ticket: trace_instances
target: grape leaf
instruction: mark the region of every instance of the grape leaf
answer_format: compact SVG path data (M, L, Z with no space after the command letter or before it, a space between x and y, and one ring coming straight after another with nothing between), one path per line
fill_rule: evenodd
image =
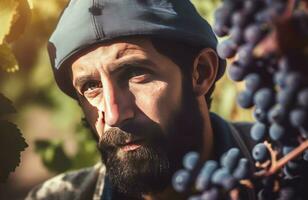
M9 114L17 112L16 111L12 104L12 102L2 94L0 92L0 117L5 114Z
M10 122L4 120L0 120L0 174L0 182L4 182L7 178L9 174L9 173L13 172L20 162L20 153L25 150L28 146L21 134L20 130L18 129L16 125Z
M35 150L40 156L43 162L44 166L48 168L48 170L53 171L59 173L69 169L72 166L71 159L65 152L63 148L63 144L60 142L45 140L36 140L35 143Z
M0 69L2 69L7 72L14 72L19 69L17 61L12 51L8 45L4 43L0 45Z
M28 3L31 10L32 8L33 10L34 6L33 0L28 0Z
M9 33L6 35L5 40L5 41L9 43L19 38L25 30L26 26L29 22L31 17L31 11L30 6L27 0L18 0L18 5L14 11L13 10L14 14L12 21L11 22L11 27Z
M1 12L0 13L0 22L1 26L0 33L0 44L2 44L6 35L8 35L10 31L16 10L18 3L17 1L7 0L1 0L0 3Z

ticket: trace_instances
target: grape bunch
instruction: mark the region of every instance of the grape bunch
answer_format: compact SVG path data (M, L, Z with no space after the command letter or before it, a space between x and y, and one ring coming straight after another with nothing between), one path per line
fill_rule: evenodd
M252 155L256 163L256 171L255 176L261 177L261 188L258 195L258 199L287 199L305 197L303 187L308 171L308 90L308 22L307 1L295 0L225 0L221 6L215 11L215 23L213 27L215 32L219 37L228 37L218 45L217 50L219 56L224 59L232 58L228 71L229 77L234 81L245 81L245 90L239 93L237 100L239 105L243 108L253 108L253 115L256 121L251 129L250 136L257 143L252 150Z
M195 152L190 152L185 155L183 159L183 163L184 169L177 171L174 175L172 180L172 184L175 190L179 192L183 192L192 188L194 195L189 198L189 200L208 200L225 199L235 195L238 196L241 191L242 186L241 181L249 179L252 174L251 167L247 158L241 158L240 150L237 148L230 148L227 152L223 154L219 162L213 160L209 160L204 163L199 172L194 182L190 184L190 179L195 168L199 158L199 154Z
M246 189L252 189L256 195L258 200L302 200L307 199L308 193L308 95L308 0L224 0L222 4L215 12L215 23L213 27L215 33L220 37L227 38L218 44L217 53L223 59L229 59L228 73L231 80L238 82L244 81L246 89L238 94L237 98L238 104L243 108L253 108L253 115L256 120L250 131L250 137L257 144L251 148L251 153L255 163L251 166L246 159L241 157L238 149L232 148L221 157L220 162L210 160L200 167L199 154L191 152L184 156L183 163L184 168L176 172L172 180L173 187L176 191L186 193L190 191L190 200L204 199L244 199L241 194Z

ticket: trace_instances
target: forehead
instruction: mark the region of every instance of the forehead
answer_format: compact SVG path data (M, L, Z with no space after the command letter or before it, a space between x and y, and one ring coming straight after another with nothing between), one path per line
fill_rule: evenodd
M135 57L144 58L154 58L158 56L158 52L154 48L150 40L146 38L130 38L128 39L122 39L116 40L102 44L101 44L81 53L72 63L72 70L76 72L82 71L87 69L87 66L99 67L99 66L111 64L116 62L122 59L126 58L126 59Z

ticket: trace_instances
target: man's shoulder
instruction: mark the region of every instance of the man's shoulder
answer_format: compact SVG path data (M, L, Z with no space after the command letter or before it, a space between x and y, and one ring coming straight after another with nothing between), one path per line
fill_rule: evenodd
M40 199L49 200L56 200L81 199L79 195L83 194L83 196L85 192L92 193L92 196L95 189L95 186L98 174L101 168L103 167L102 164L97 164L95 166L69 172L63 173L52 178L37 186L31 190L25 200L42 200Z

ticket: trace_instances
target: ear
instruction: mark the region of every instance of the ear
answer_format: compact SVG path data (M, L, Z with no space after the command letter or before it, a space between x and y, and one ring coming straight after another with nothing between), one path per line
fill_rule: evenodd
M200 51L200 53L196 57L193 64L192 80L193 82L193 90L195 94L197 97L202 96L204 96L209 90L214 83L215 81L218 69L218 57L216 53L213 49L209 48L205 48Z

